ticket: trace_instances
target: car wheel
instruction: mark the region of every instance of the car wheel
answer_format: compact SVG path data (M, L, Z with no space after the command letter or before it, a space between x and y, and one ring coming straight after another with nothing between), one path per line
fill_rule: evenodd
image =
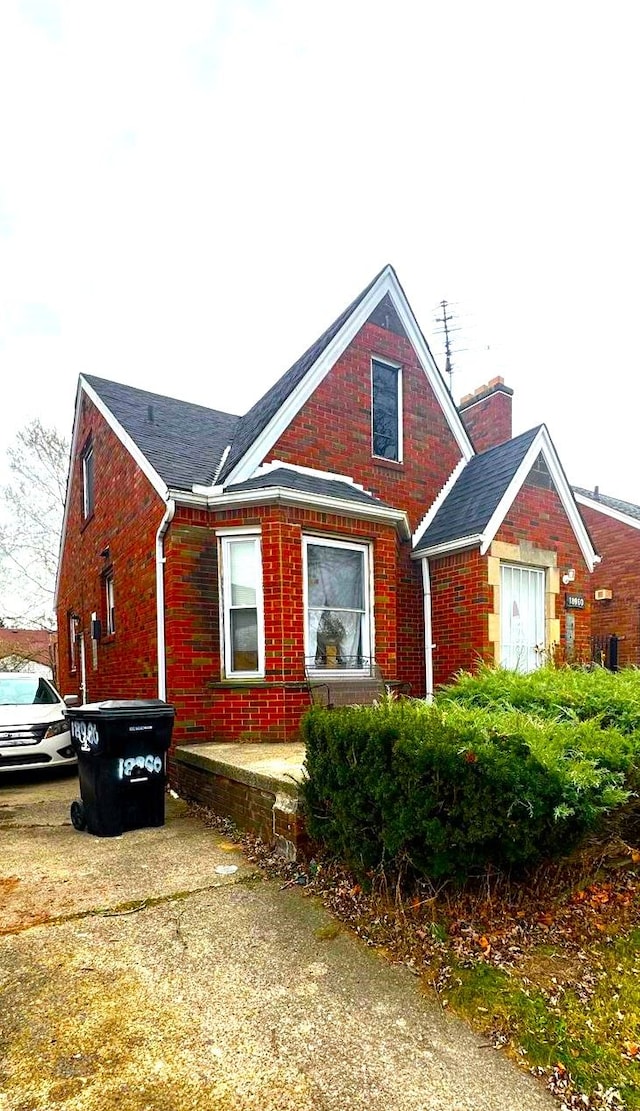
M75 829L79 831L85 831L87 824L85 809L83 802L77 799L72 802L70 809L70 815L72 824Z

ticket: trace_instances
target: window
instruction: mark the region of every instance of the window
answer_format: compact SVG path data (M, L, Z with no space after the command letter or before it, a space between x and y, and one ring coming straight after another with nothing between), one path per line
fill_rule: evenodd
M314 667L358 670L368 665L368 658L371 654L369 600L369 552L366 546L316 538L304 538L305 566L305 654L307 666Z
M83 489L83 516L85 520L92 515L94 508L94 453L93 446L90 444L85 450L82 457Z
M544 659L545 637L545 573L543 569L504 564L501 567L501 590L500 597L501 619L501 667L523 672L530 672L539 667Z
M105 626L107 635L113 635L115 632L115 610L114 587L114 577L112 572L106 575L105 582L106 610L106 621Z
M372 455L400 462L402 458L402 426L401 367L373 359L372 364Z
M71 672L75 672L77 667L77 662L76 649L78 633L78 617L73 614L69 614L69 667Z
M230 676L259 675L264 674L264 632L260 536L237 535L222 538L222 573L224 608L224 649L225 675Z

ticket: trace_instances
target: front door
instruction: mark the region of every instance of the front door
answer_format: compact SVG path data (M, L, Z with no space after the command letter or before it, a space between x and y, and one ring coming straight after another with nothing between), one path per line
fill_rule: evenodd
M539 667L544 659L545 635L545 569L503 564L501 568L501 666L515 671L530 672Z

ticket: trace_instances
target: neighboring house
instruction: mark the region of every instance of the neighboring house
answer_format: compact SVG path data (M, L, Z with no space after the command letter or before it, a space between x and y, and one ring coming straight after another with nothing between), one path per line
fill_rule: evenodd
M593 609L592 614L592 631L594 639L594 656L606 663L621 666L640 666L640 506L601 494L597 487L592 491L574 486L575 496L602 560L594 574L592 584ZM613 636L616 641L615 645L610 644Z
M57 594L61 688L93 700L109 697L165 697L177 706L176 737L181 740L283 740L297 737L301 713L309 706L304 671L363 675L367 659L375 656L386 678L407 681L418 697L482 659L529 669L550 657L583 658L590 652L590 574L597 557L545 426L511 439L511 392L498 378L456 408L392 268L386 267L292 367L244 416L239 417L89 376L79 378ZM571 569L577 609L566 609L561 578Z
M0 671L23 671L49 678L53 678L53 645L55 633L41 629L13 629L0 627Z

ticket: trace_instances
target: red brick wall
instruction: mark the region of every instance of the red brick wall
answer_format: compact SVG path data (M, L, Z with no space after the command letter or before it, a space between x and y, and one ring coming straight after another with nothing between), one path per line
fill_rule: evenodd
M640 530L616 520L604 514L581 505L580 509L593 538L596 549L602 558L602 562L596 566L591 582L592 596L595 589L610 588L613 593L612 599L607 601L593 601L592 614L592 629L594 636L604 637L615 633L619 638L618 661L621 666L640 666Z
M575 615L575 661L589 661L591 652L590 644L591 630L591 601L593 586L593 577L587 567L569 521L556 491L525 483L515 500L496 536L497 540L512 543L528 540L539 548L557 551L560 575L571 566L576 572L576 579L567 587L560 583L560 591L556 604L556 616L561 620L561 643L557 657L559 663L566 659L565 647L566 623L565 596L567 592L584 595L586 604L584 610L571 610Z
M71 462L70 502L64 550L61 562L57 613L59 650L58 686L63 694L79 693L80 663L72 674L69 667L69 611L81 615L79 631L84 632L88 697L92 702L109 698L157 698L157 652L155 590L155 535L164 512L164 504L93 404L85 397L80 418L75 456ZM91 435L94 452L95 474L94 480L95 504L93 515L85 522L82 509L82 453ZM105 568L113 569L116 618L116 633L106 637ZM97 670L93 665L90 619L94 610L102 622L103 637L97 646ZM99 555L108 545L111 553L107 560Z
M407 338L367 322L270 452L267 457L348 475L381 500L408 513L411 530L415 530L462 455L414 351ZM410 559L410 545L405 543L400 548L395 582L388 576L384 589L396 593L397 676L411 683L413 694L424 694L424 644L421 568ZM402 365L403 421L403 463L373 458L371 439L371 356L386 358ZM376 613L376 652L379 657L389 656L391 640ZM396 660L389 659L393 674Z
M414 530L461 457L460 451L408 339L367 322L338 361L285 431L267 457L348 475L386 503L407 512ZM403 419L403 463L373 458L371 432L371 356L389 359L402 365Z
M421 678L419 657L410 675L400 671L397 661L397 570L399 542L394 528L300 509L268 506L214 514L179 507L165 541L166 567L165 592L167 615L167 697L178 707L174 739L178 741L245 740L290 740L298 738L300 714L310 705L304 679L304 641L302 537L308 531L371 544L374 573L374 613L377 657L386 677L408 679L418 688ZM218 544L214 529L258 525L261 529L265 617L265 680L223 680L218 602ZM420 626L413 633L413 642L421 638Z
M449 682L459 668L473 670L481 659L494 663L494 647L488 638L489 631L488 614L493 611L493 589L488 583L487 560L477 550L449 555L430 562L432 602L434 684ZM576 578L569 588L562 586L556 602L556 613L561 625L561 644L556 657L560 663L565 660L566 613L563 600L567 591L585 595L585 611L575 610L575 661L588 660L590 656L590 629L592 580L557 492L525 483L516 498L495 538L499 541L515 545L526 539L540 549L557 551L560 573L572 566L576 571Z
M432 601L432 639L435 646L433 653L434 685L450 681L459 669L473 670L481 659L488 658L488 614L492 608L492 591L488 585L486 557L480 555L479 548L471 551L447 555L430 562Z
M481 452L512 438L512 393L498 389L480 400L461 405L459 411L476 451Z

